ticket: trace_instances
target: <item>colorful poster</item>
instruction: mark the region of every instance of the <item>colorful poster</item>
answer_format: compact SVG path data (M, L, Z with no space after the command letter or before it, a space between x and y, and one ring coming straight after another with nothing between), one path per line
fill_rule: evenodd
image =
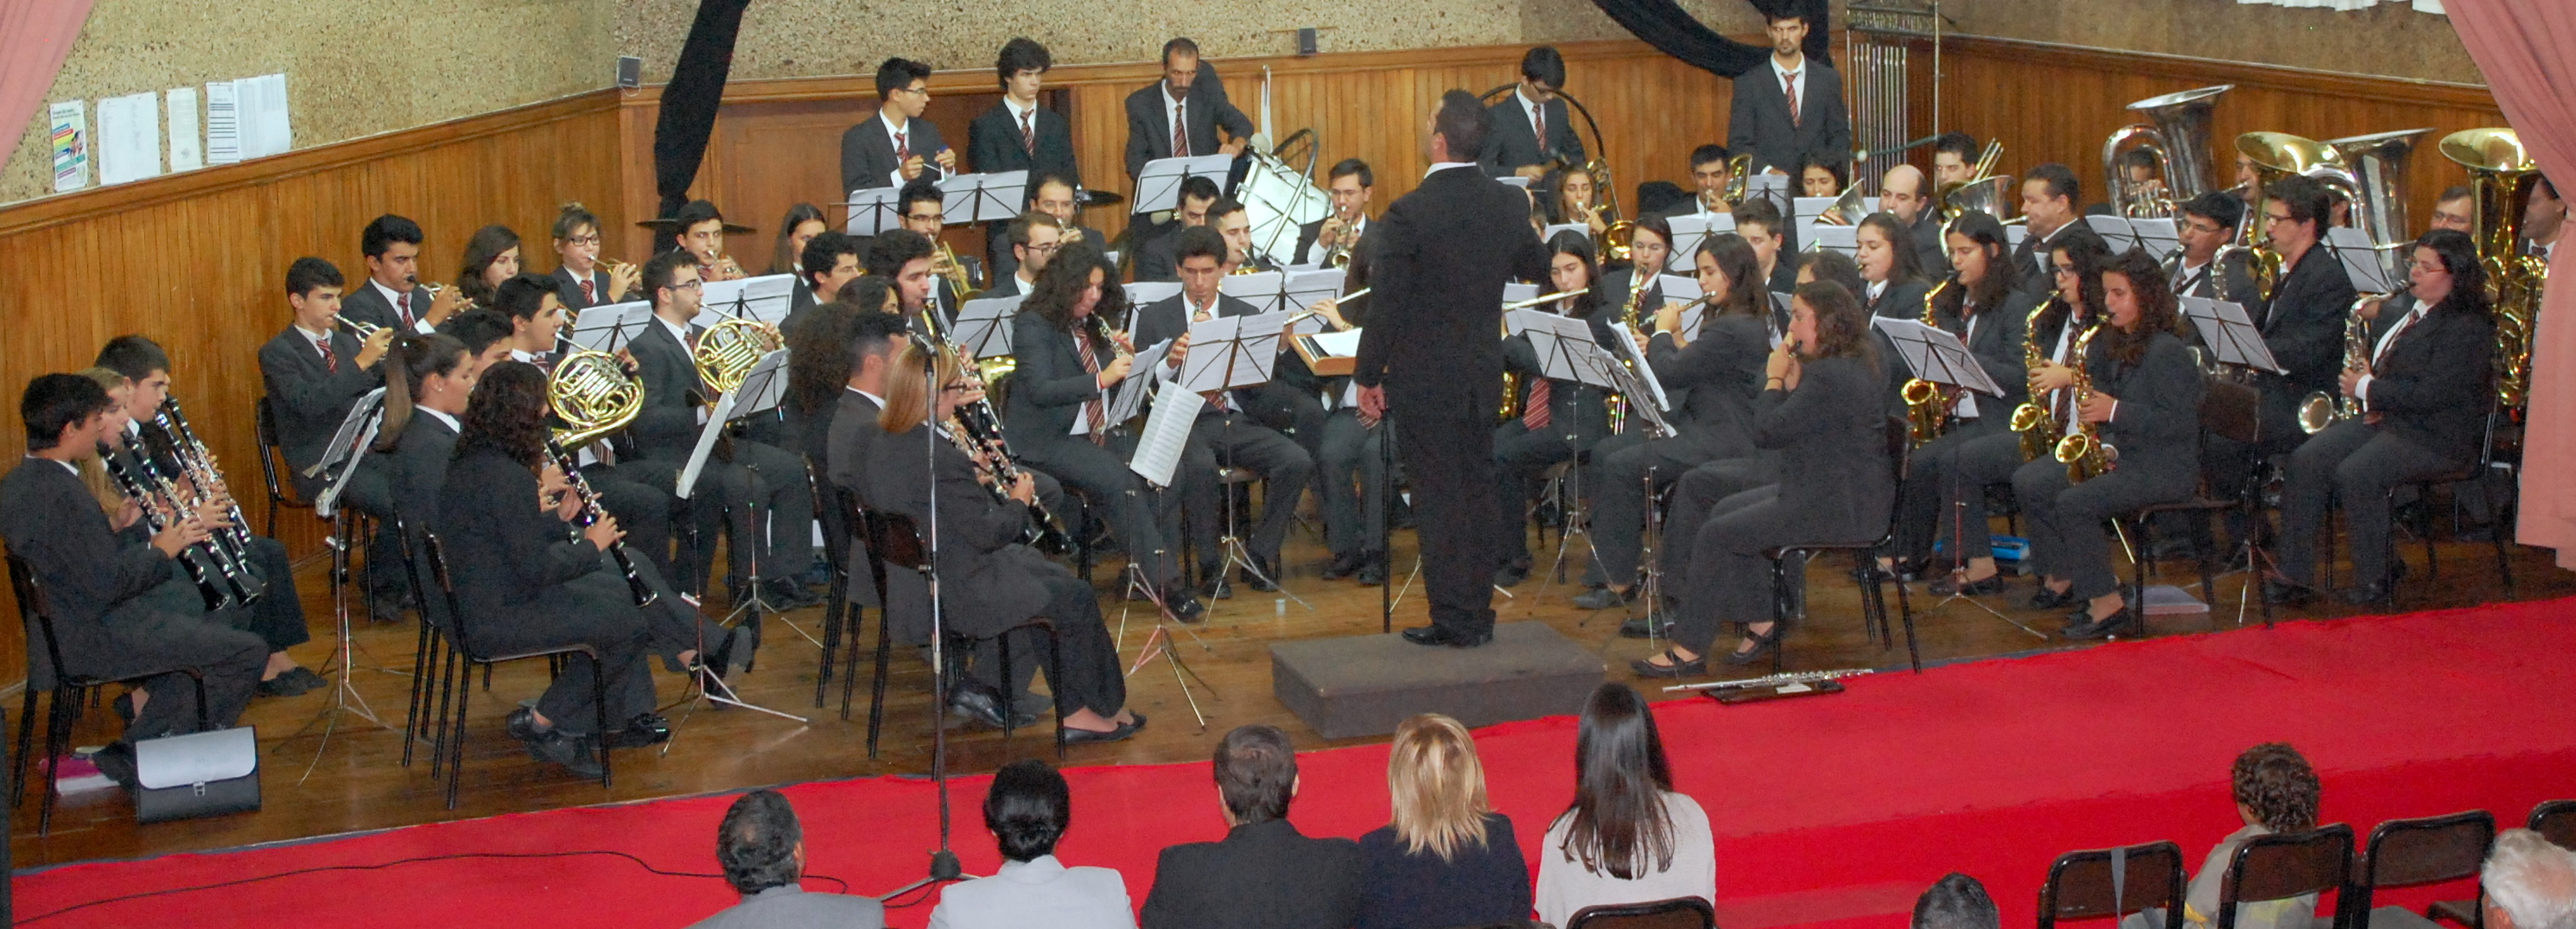
M54 191L58 193L79 190L86 186L89 161L85 101L76 100L52 104L50 108L49 136L54 166Z

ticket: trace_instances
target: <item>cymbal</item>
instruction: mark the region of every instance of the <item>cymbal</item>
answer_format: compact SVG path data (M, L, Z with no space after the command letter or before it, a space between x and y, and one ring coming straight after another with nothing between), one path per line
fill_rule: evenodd
M657 218L638 221L636 226L660 232L668 232L676 235L679 231L674 218ZM729 221L724 221L723 230L727 235L748 235L758 232L754 227L739 224Z

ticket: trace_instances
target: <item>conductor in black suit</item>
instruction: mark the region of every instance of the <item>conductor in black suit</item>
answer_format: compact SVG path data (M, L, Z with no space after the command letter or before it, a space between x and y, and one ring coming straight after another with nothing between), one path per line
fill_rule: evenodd
M2489 409L2493 326L2484 289L2486 275L2467 234L2446 229L2429 232L2411 248L2411 289L2383 302L2369 328L2368 366L2340 369L2335 397L2359 400L2364 415L2340 420L2302 443L2292 457L2282 496L2284 528L2277 562L2284 579L2267 585L2274 599L2301 603L2313 597L2314 538L2328 516L2329 497L2344 509L2350 530L2355 586L2340 593L2349 603L2368 604L2388 602L2393 586L2389 490L2400 483L2467 468L2479 460L2483 414Z
M1558 94L1566 80L1565 64L1559 52L1549 45L1528 49L1520 64L1521 80L1512 95L1488 108L1492 129L1479 149L1477 161L1487 175L1499 177L1515 175L1536 179L1545 173L1549 162L1559 161L1578 166L1586 161L1586 150L1572 122L1567 102Z
M1213 70L1200 68L1200 50L1193 40L1185 37L1170 39L1162 48L1163 79L1128 95L1125 104L1129 125L1124 166L1132 178L1150 161L1169 158L1241 153L1255 129L1252 120L1231 104ZM1230 139L1220 142L1216 131L1222 127Z
M1809 27L1797 4L1779 0L1761 2L1773 51L1767 66L1738 76L1734 80L1727 144L1733 152L1751 155L1753 171L1789 175L1805 156L1832 165L1849 161L1853 142L1839 75L1832 67L1806 57L1802 49Z
M955 152L946 145L936 124L921 118L931 99L926 83L933 70L926 64L897 57L887 59L876 72L875 85L881 102L876 117L849 128L841 138L841 172L845 191L898 185L926 175L934 181L957 170Z
M968 162L974 172L991 173L1027 170L1031 198L1036 184L1044 176L1079 177L1078 163L1067 117L1040 104L1038 95L1053 60L1046 46L1022 36L1005 43L997 56L996 69L1003 93L1002 99L973 120L969 127ZM986 223L988 264L993 280L999 281L1011 272L1010 244L1006 235L1007 220Z
M1493 620L1491 581L1497 559L1491 534L1495 497L1492 418L1500 400L1502 354L1498 331L1503 285L1513 279L1542 279L1547 262L1527 221L1529 206L1524 193L1486 177L1464 155L1482 150L1493 119L1470 92L1447 91L1427 131L1430 170L1417 190L1398 200L1381 219L1369 246L1375 320L1365 328L1355 369L1362 411L1372 418L1391 414L1407 434L1398 445L1413 481L1432 625L1405 631L1414 643L1473 647L1491 640Z
M1214 752L1213 769L1229 831L1222 841L1176 845L1161 851L1153 885L1139 915L1141 929L1341 929L1353 925L1362 906L1360 846L1346 838L1306 838L1286 818L1300 781L1295 756L1285 733L1270 725L1241 725L1225 735ZM1474 97L1459 93L1473 107Z

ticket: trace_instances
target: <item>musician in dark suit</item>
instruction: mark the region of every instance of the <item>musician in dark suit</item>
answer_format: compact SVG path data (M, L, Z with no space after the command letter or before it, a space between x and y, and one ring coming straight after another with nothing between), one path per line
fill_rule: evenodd
M1758 278L1770 296L1773 312L1774 331L1785 331L1790 314L1789 295L1796 288L1797 250L1789 238L1791 226L1773 201L1760 198L1748 198L1745 202L1737 204L1732 214L1736 234L1744 238L1755 254L1758 265Z
M1333 210L1327 217L1301 226L1292 264L1325 266L1333 256L1348 256L1357 248L1368 229L1367 207L1373 193L1374 179L1372 168L1362 159L1348 158L1337 163L1329 170L1327 191Z
M1927 279L1945 276L1950 271L1938 207L1933 202L1928 180L1921 170L1910 165L1900 164L1890 169L1883 177L1879 207L1881 211L1892 215L1906 228L1915 253L1918 275Z
M307 257L294 261L287 274L288 301L294 314L292 323L262 347L258 356L266 396L298 500L310 502L325 490L339 469L308 477L305 471L324 457L339 427L361 397L382 384L375 366L399 328L378 328L363 342L343 330L339 323L342 279L337 269L322 259ZM363 470L351 477L342 497L351 507L380 518L389 514L390 502L382 479ZM368 571L372 592L387 615L399 615L401 593L408 588L399 571ZM396 565L389 535L369 550L386 556L378 565Z
M1978 365L2004 393L1995 396L1950 385L1941 389L1950 404L1935 415L1948 421L1938 436L1917 448L1899 494L1895 555L1913 567L1928 564L1936 541L1979 531L1984 524L1963 522L1957 509L1943 510L1941 496L1946 483L1942 464L1956 451L1987 436L2008 433L2010 413L2028 397L2023 342L2031 310L2039 301L2015 289L2014 267L2003 259L2007 250L2005 228L1990 215L1971 212L1954 221L1948 234L1957 283L1940 293L1933 303L1935 325L1961 338Z
M2073 172L2063 164L2049 163L2034 167L2022 183L2020 199L2028 233L2013 250L2014 271L2017 276L2017 291L2036 297L2045 297L2054 278L2048 254L2062 235L2098 235L2079 216L2080 184Z
M1129 557L1138 563L1168 610L1183 621L1197 621L1205 613L1178 566L1178 507L1126 466L1136 440L1119 424L1105 419L1115 386L1132 374L1129 346L1110 340L1102 311L1117 312L1121 300L1104 255L1087 241L1057 252L1014 320L1016 368L1006 402L1006 428L1016 453L1033 466L1085 495L1088 504L1106 512ZM1075 434L1077 420L1083 420L1083 433Z
M1008 487L985 483L994 475L974 462L945 431L956 409L981 397L952 354L914 342L900 349L887 373L885 402L862 481L869 507L912 518L924 533L935 533L934 570L941 583L938 628L978 638L992 638L1037 616L1051 621L1053 634L1035 628L1016 633L1006 647L1027 657L1019 665L1047 670L1059 720L1074 743L1128 739L1146 724L1143 716L1124 708L1125 688L1118 655L1090 585L1020 542L1030 525L1036 482L1024 472ZM928 583L914 572L888 572L888 612L914 628L931 627ZM993 664L978 662L975 671L983 685L1001 686ZM1061 676L1043 657L1056 650Z
M2220 260L2220 250L2232 241L2245 212L2244 200L2223 192L2210 192L2183 203L2177 226L2181 247L2167 269L2175 294L2237 303L2251 310L2261 303L2261 292L2243 260ZM2197 329L2186 325L2183 332L2188 343L2198 343Z
M636 299L640 269L631 264L618 264L612 272L600 258L603 244L603 231L598 219L579 202L563 204L552 230L553 246L559 257L559 266L553 273L564 307L574 313L592 306Z
M1766 67L1738 76L1734 81L1726 146L1734 152L1752 155L1752 170L1787 175L1807 156L1835 164L1849 160L1853 145L1840 74L1832 67L1807 57L1802 50L1809 27L1797 4L1773 1L1761 4L1773 52Z
M1493 129L1478 153L1478 163L1488 175L1497 177L1514 175L1536 179L1546 172L1550 163L1581 165L1587 161L1586 149L1572 120L1569 105L1558 93L1565 85L1566 71L1562 55L1552 46L1537 46L1526 51L1519 67L1521 78L1511 96L1488 107Z
M420 226L406 218L388 213L371 221L362 231L362 247L369 273L368 283L345 293L345 314L349 319L374 326L428 332L455 311L459 304L456 288L448 287L433 296L419 284L418 259L423 236Z
M1339 929L1353 925L1362 906L1360 846L1346 838L1306 838L1286 818L1297 790L1298 768L1287 734L1270 725L1240 726L1226 734L1214 752L1213 768L1229 830L1222 841L1176 845L1163 849L1158 858L1153 886L1139 913L1141 929L1203 929L1208 926L1243 929Z
M1861 298L1871 315L1898 318L1920 318L1928 289L1909 225L1900 217L1882 211L1865 218L1855 232L1857 245L1855 260L1866 283Z
M1163 79L1129 94L1124 104L1129 124L1124 167L1132 179L1147 162L1168 158L1240 153L1256 129L1251 119L1231 104L1213 68L1202 68L1199 48L1193 40L1184 37L1168 40L1162 51ZM1229 139L1220 143L1218 129L1222 128Z
M1052 215L1032 209L1025 212L1006 225L1005 241L1011 259L1008 273L998 273L985 292L986 297L1024 296L1034 291L1037 279L1048 262L1061 247L1065 227Z
M809 240L800 254L798 268L801 279L791 301L791 313L781 324L782 334L792 335L794 325L800 321L798 313L816 305L835 300L843 287L863 274L866 241L837 231L825 231Z
M1426 148L1432 167L1415 191L1398 200L1381 219L1368 254L1375 312L1364 332L1354 374L1364 415L1394 415L1405 434L1399 448L1413 483L1432 625L1405 630L1408 640L1427 645L1478 646L1491 639L1494 489L1492 417L1498 408L1502 365L1498 318L1503 284L1512 279L1541 279L1547 262L1526 220L1529 207L1525 193L1489 179L1466 158L1483 150L1493 119L1469 92L1452 89L1441 99Z
M1505 371L1521 375L1523 415L1496 427L1494 438L1498 484L1497 531L1500 542L1495 583L1508 588L1526 579L1532 568L1525 508L1537 479L1557 463L1572 460L1595 447L1609 431L1605 391L1578 381L1546 378L1543 362L1530 336L1525 333L1503 339ZM1595 344L1615 352L1619 337L1601 293L1590 286L1596 270L1590 239L1570 232L1561 232L1548 243L1550 276L1545 288L1552 293L1573 292L1577 295L1531 309L1585 321ZM1596 490L1588 486L1580 489L1588 496Z
M846 326L849 372L826 433L824 472L833 485L854 495L859 506L867 507L866 476L875 439L883 433L876 420L884 405L886 374L894 353L906 339L908 327L899 315L886 312L856 311ZM850 533L853 582L849 586L850 602L865 607L879 607L873 586L861 572L865 559L864 537L853 527L844 527ZM907 643L927 643L929 630L925 627L897 629Z
M916 314L935 308L939 315L937 332L944 332L953 324L961 307L961 289L955 277L962 276L970 288L976 278L972 259L948 254L939 238L944 226L944 194L934 182L918 180L905 183L898 200L901 229L920 236L928 248L920 256L929 262L924 266L926 287L921 302L907 301L907 310ZM871 272L902 281L902 265L913 257L909 246L898 246L890 232L875 237L868 262ZM884 251L889 257L881 261L873 256L875 252ZM952 269L946 260L955 256L959 266Z
M1830 281L1800 285L1788 334L1766 358L1764 388L1757 401L1753 436L1760 446L1781 452L1780 482L1721 499L1701 524L1674 528L1695 535L1690 571L1678 586L1683 604L1674 627L1673 644L1663 654L1632 663L1632 668L1648 675L1704 675L1719 623L1744 623L1747 638L1722 660L1729 665L1750 665L1776 650L1785 630L1776 622L1764 549L1792 542L1848 542L1866 540L1883 531L1893 493L1880 391L1883 375L1867 317L1849 291Z
M2304 441L2292 457L2282 495L2283 531L2276 561L2283 577L2266 585L2274 600L2305 602L2312 599L2315 574L2314 539L2327 518L2329 497L2343 509L2350 533L2355 586L2340 593L2349 603L2387 603L2393 590L2395 557L2390 534L2389 490L2401 483L2467 468L2480 458L2484 416L2491 403L2489 357L2493 350L2493 325L2485 293L2486 273L2467 234L2437 229L2418 239L2411 250L2411 288L2384 301L2368 328L2368 363L2340 371L2336 396L2359 401L2363 415L2341 419Z
M113 398L95 381L79 375L49 374L31 380L20 401L28 453L0 483L0 535L10 553L25 559L46 592L65 672L112 678L158 668L188 667L203 673L209 726L230 728L250 699L269 650L259 636L203 617L156 609L145 596L173 575L172 562L184 548L207 539L221 518L211 507L152 536L148 545L126 545L78 473L78 463L98 454L101 438L112 427ZM174 672L147 679L136 695L118 699L132 720L100 764L123 783L133 784L132 742L196 730L195 688L184 674ZM55 687L46 659L30 661L30 687ZM138 507L119 515L128 525L142 518ZM42 654L43 642L30 642L30 654Z
M1951 572L1930 586L1937 595L1997 593L2004 585L1993 557L1987 519L1986 487L2010 481L2024 464L2023 433L1988 426L1962 441L1938 441L1919 450L1909 465L1908 494L1918 482L1939 493L1937 506L1925 513L1935 525L1928 535L1941 542L1955 542ZM2024 371L2025 397L2049 411L2048 424L2040 430L2043 441L2053 447L2077 413L2072 387L2075 368L2083 362L2074 350L2080 337L2109 317L2104 290L2104 275L2114 259L2099 237L2071 236L2060 239L2050 251L2057 296L2033 317L2025 315L2024 344L2039 348L2044 362ZM2030 601L2036 609L2059 609L2072 601L2042 586ZM1985 250L1962 253L1961 267L1982 263ZM2006 427L2019 406L1996 413ZM2028 297L2014 297L2011 306L2023 306Z
M1129 234L1128 248L1135 253L1132 265L1135 280L1141 282L1170 282L1178 280L1176 250L1179 231L1210 224L1216 204L1223 198L1216 181L1208 176L1193 176L1183 180L1178 192L1178 206L1171 214L1171 220L1158 226L1148 226Z
M771 460L759 442L736 441L734 461L710 455L689 495L680 497L676 485L699 436L698 404L713 398L701 382L689 348L700 333L689 321L698 313L701 285L695 260L684 250L661 254L645 264L643 286L655 304L655 321L633 336L627 346L644 391L643 409L627 430L635 454L623 458L618 466L624 476L687 500L684 522L693 530L682 538L679 587L691 593L705 588L698 582L711 568L716 533L732 530L729 577L738 580L754 575L756 564L771 565L762 555L755 500L775 496L744 462L744 453L768 463L767 474L785 475L793 462ZM791 580L806 567L800 563L757 570L765 581ZM794 543L784 526L777 527L782 543ZM775 593L784 598L790 593L783 583ZM739 600L750 593L738 587L733 594ZM792 514L782 510L778 522L786 523ZM793 532L807 532L800 520ZM801 541L810 550L810 535Z
M843 134L839 150L844 190L896 186L925 176L935 181L957 170L956 153L944 142L937 125L922 117L931 99L926 83L933 69L920 62L897 57L888 59L877 69L874 82L880 102L876 118L854 125Z
M1031 186L1031 209L1055 217L1063 228L1063 241L1067 244L1077 241L1087 242L1104 252L1110 250L1111 239L1096 229L1082 225L1078 212L1078 179L1050 173L1033 180Z
M2282 269L2267 302L2246 307L2275 362L2289 373L2255 372L2253 384L2260 393L2257 441L2250 445L2214 435L2207 440L2207 466L2213 486L2229 494L2246 485L2266 458L2295 451L2307 438L2297 425L2297 406L2310 393L2337 395L2345 321L2358 295L2341 263L2320 244L2330 208L2324 186L2311 178L2291 177L2276 181L2265 190L2265 217L2248 217L2265 223L2272 251L2280 256ZM2254 527L2240 525L2242 517L2230 516L2235 538L2242 540Z
M1014 37L997 54L996 67L1003 99L975 118L969 127L969 165L978 174L1028 170L1030 193L1022 198L1023 203L1033 196L1036 183L1044 176L1079 177L1078 161L1066 116L1039 103L1038 95L1053 62L1046 46L1025 37ZM1010 243L1005 235L1007 220L986 223L988 266L995 282L1007 277L1011 269Z
M2076 605L2063 633L2071 639L2144 634L2143 605L2127 603L2111 563L2103 521L2143 506L2189 498L2198 480L2194 439L2199 430L2198 408L2207 385L2203 375L2173 330L2177 320L2174 300L2157 259L2136 248L2119 256L2100 278L2109 316L2090 333L2088 351L2079 353L2091 386L2079 393L2075 416L2092 427L2097 441L2117 448L2117 467L2072 484L2069 466L2050 457L2030 461L2012 479L2031 547L2030 567L2041 576L2042 589Z
M1249 414L1257 387L1214 392L1197 414L1174 481L1182 493L1182 517L1195 549L1203 593L1222 599L1230 596L1230 584L1220 571L1225 555L1218 538L1226 516L1217 478L1219 467L1243 467L1263 476L1266 489L1261 520L1243 540L1254 563L1244 580L1258 591L1276 590L1280 547L1315 467L1311 455L1297 443ZM1189 354L1188 330L1192 323L1214 318L1252 316L1259 311L1249 303L1220 293L1227 243L1211 229L1195 227L1179 232L1177 252L1183 292L1136 310L1133 338L1148 346L1175 340L1165 364L1153 373L1167 382L1178 381ZM1320 409L1316 431L1320 438Z

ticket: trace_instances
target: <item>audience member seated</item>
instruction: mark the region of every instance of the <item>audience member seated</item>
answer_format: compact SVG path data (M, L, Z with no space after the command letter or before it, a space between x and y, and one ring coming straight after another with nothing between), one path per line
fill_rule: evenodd
M2549 843L2547 839L2530 829L2511 829L2498 834L2480 873L2483 896L2483 929L2568 929L2576 926L2576 853Z
M1980 881L1969 875L1953 872L1940 879L1919 897L1912 912L1910 929L2000 929L1999 909Z
M1672 791L1670 770L1654 720L1642 695L1622 682L1604 683L1588 700L1579 722L1576 750L1577 783L1574 802L1551 826L1541 847L1535 909L1540 921L1564 927L1575 912L1593 906L1638 903L1693 896L1714 902L1714 840L1705 813L1693 799Z
M691 929L797 929L804 927L849 927L853 929L881 929L885 924L883 909L877 900L863 896L803 892L798 883L806 861L800 826L793 808L784 796L771 790L754 790L733 802L718 829L717 857L727 880L742 897L741 902L694 924Z
M1472 738L1461 722L1439 714L1417 714L1398 726L1391 747L1387 773L1393 822L1363 836L1359 929L1420 929L1424 927L1486 926L1526 919L1532 908L1530 877L1509 818L1490 809L1483 770Z
M2290 744L2274 742L2255 746L2238 755L2232 770L2233 797L2244 826L2218 842L2190 881L2185 898L2185 920L2194 929L2216 926L2219 901L2226 874L2237 849L2256 836L2304 832L2315 828L2320 799L2320 783L2311 765ZM2234 924L2239 929L2308 929L2324 922L2316 918L2317 895L2312 894L2281 900L2239 903ZM2148 929L2165 923L2162 909L2151 908L2123 919L2122 929Z
M1044 761L1029 759L1007 765L996 773L983 806L984 824L994 836L1004 861L995 875L948 886L930 917L930 929L1133 929L1137 926L1123 880L1117 870L1100 867L1065 867L1053 853L1070 821L1069 787L1064 777Z
M1179 845L1164 849L1157 863L1155 881L1140 914L1144 929L1195 929L1200 926L1233 929L1339 929L1353 925L1360 908L1360 849L1348 838L1307 838L1285 819L1299 783L1296 759L1286 733L1275 727L1255 724L1238 727L1226 734L1214 752L1213 770L1229 832L1222 841Z

